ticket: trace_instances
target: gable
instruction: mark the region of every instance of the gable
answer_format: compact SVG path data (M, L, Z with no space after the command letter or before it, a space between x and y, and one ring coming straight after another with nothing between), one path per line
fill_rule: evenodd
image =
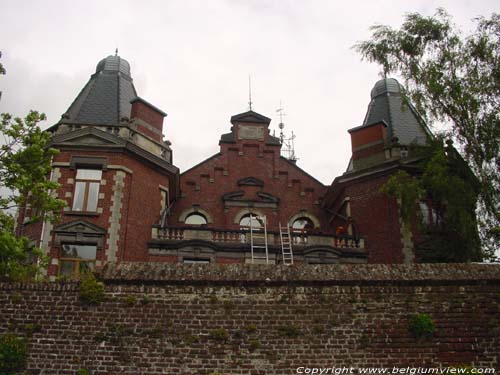
M88 235L103 235L107 232L105 229L93 224L83 220L74 221L62 224L58 226L54 229L54 232L59 233L80 233Z
M102 145L109 146L118 145L123 146L126 142L121 138L93 127L86 127L81 129L80 129L63 134L54 136L51 142L52 145L65 145L63 144L73 145L77 144L82 145Z

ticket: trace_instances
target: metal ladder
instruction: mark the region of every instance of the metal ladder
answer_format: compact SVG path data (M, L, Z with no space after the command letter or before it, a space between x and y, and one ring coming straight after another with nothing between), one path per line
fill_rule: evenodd
M268 246L267 233L267 224L265 216L260 217L251 215L250 222L250 234L251 256L251 261L252 265L257 259L265 259L267 265L269 262ZM257 222L259 218L263 223L263 233L259 230L253 227L253 220L254 216ZM254 249L265 249L265 255L254 255Z
M283 264L288 265L294 264L293 263L293 256L291 236L290 232L290 228L289 226L283 227L282 228L281 223L279 223L280 232L280 236L281 246L282 250Z

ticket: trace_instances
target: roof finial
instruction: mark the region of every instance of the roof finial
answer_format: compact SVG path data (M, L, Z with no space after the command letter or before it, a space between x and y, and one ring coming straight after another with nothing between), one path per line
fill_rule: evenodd
M249 106L249 110L252 111L252 106L253 102L252 104L251 91L251 75L249 75L249 103L248 101Z
M118 48L116 48L115 51L115 56L119 55L118 54Z

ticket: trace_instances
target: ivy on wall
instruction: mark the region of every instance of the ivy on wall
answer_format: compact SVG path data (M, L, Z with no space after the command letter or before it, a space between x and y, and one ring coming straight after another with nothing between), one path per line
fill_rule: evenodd
M476 207L478 192L478 183L471 171L450 144L446 148L439 139L428 148L420 151L426 155L418 175L401 170L389 178L386 184L382 187L382 191L396 198L399 205L401 218L407 224L415 223L423 237L416 245L416 254L421 262L457 262L480 261L492 255L482 251L478 232L476 216ZM418 203L428 199L432 202L433 208L436 212L437 222L425 226Z

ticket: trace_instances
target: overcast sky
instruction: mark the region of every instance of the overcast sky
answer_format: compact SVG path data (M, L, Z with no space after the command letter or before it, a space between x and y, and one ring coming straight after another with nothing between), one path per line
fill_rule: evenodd
M48 117L44 129L57 122L90 77L99 61L119 48L119 55L129 61L138 94L167 113L164 130L174 149L174 163L183 171L218 151L218 141L221 134L230 131L230 116L248 110L248 75L252 77L253 109L272 119L271 128L279 132L276 111L281 101L286 112L285 131L296 133L295 147L299 165L326 185L345 171L350 155L350 141L347 129L362 124L370 97L370 90L379 78L379 67L362 60L352 47L357 41L369 38L369 26L376 23L400 26L404 13L411 12L433 15L437 7L444 7L465 32L473 28L472 18L499 10L498 0L336 1L250 1L213 0L209 1L166 0L162 1L45 1L0 0L0 50L4 53L1 60L8 73L0 77L0 111L22 116L32 109L45 112Z

